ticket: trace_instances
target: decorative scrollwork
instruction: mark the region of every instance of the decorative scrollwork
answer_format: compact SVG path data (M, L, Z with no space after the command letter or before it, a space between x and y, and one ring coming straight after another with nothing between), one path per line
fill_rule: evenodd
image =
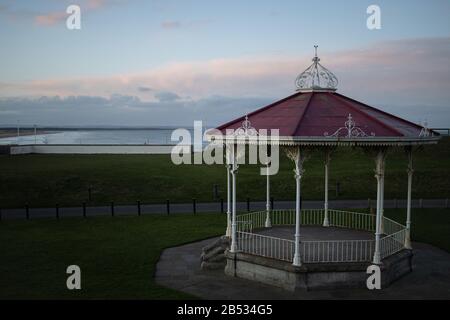
M232 169L234 165L237 171L238 168L238 164L242 162L240 161L245 158L245 146L243 145L231 144L229 143L224 145L225 147L225 154L224 154L226 166Z
M296 86L298 90L326 89L327 90L336 90L338 84L338 80L336 76L329 70L323 66L319 63L320 59L317 55L317 50L318 46L315 44L315 56L312 60L313 64L311 65L296 78Z
M305 171L303 167L303 164L306 159L305 155L301 152L299 147L286 147L284 149L287 156L287 157L295 163L294 173L294 177L297 179L301 179Z
M423 124L423 126L419 134L419 137L423 138L432 137L433 135L432 131L428 128L428 123L425 121Z
M347 118L347 121L345 121L344 126L335 131L333 134L329 135L328 132L324 132L324 136L327 137L341 137L350 138L365 137L369 137L369 135L365 133L362 129L356 126L356 122L353 119L351 114L349 114ZM375 132L371 132L370 136L372 137L375 136Z
M286 147L284 148L286 155L290 160L295 162L299 160L300 156L300 151L298 147Z
M242 123L241 127L235 130L234 135L240 137L246 137L253 136L257 136L258 134L257 130L253 127L252 128L251 123L246 114L245 119Z

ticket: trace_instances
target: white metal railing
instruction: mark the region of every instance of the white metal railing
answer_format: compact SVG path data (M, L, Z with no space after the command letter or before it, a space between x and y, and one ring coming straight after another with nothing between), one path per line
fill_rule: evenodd
M380 240L380 255L381 259L383 259L403 249L405 243L406 229L402 229L402 230L396 232L392 234L386 236L381 239Z
M374 240L331 240L329 241L301 241L301 253L302 261L306 263L316 263L339 262L351 262L372 261L374 250Z
M238 215L236 220L237 224L237 231L243 231L245 232L249 230L258 229L265 227L266 213L266 211L258 211L260 212L255 212L244 214Z
M353 212L328 209L330 226L347 228L370 231L374 231L376 223L375 215ZM243 214L237 216L237 224L246 224L251 223L254 229L264 228L267 214L266 211L260 211L256 212ZM289 210L272 210L270 213L272 226L295 225L295 210L287 209ZM301 211L301 225L322 225L323 223L325 214L324 209L306 209ZM384 218L390 221L385 225L389 228L389 226L395 224L403 228L403 226L387 218Z
M383 216L382 225L382 233L387 235L391 235L405 229L405 226L404 226L399 223L395 221L390 219Z
M264 228L267 215L267 211L260 211L237 216L238 250L247 253L287 261L292 261L294 252L294 241L280 238L253 233L254 229ZM375 240L370 240L350 240L302 241L300 246L303 263L352 262L368 262L373 260ZM369 231L374 232L376 225L376 215L329 209L328 211L330 226ZM383 232L385 236L380 241L380 251L382 259L387 257L403 249L405 240L406 231L405 226L383 216ZM272 226L280 226L295 225L295 210L271 210L270 215ZM301 225L322 225L325 213L323 209L307 209L301 211Z
M323 224L324 216L324 210L322 209L306 209L301 211L301 225L321 225ZM295 215L295 210L294 213Z
M294 225L296 217L295 216L295 210L272 210L271 213L271 220L272 226L276 226L276 225L280 226L287 225Z
M238 250L239 250L247 253L265 257L267 257L290 262L293 260L294 246L294 241L290 240L267 236L253 233L245 232L238 232L238 242L237 240Z
M271 210L271 219L272 225L295 225L295 221L296 217L295 214L295 210ZM322 225L324 218L324 209L305 209L301 211L301 225Z
M376 215L362 213L345 211L337 210L329 210L329 216L330 226L349 228L359 230L374 231L376 226Z

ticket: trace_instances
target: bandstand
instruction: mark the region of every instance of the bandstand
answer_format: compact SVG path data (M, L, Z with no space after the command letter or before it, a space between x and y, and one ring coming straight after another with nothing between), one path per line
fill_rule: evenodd
M270 284L290 290L341 287L366 287L367 271L368 265L379 265L382 272L382 284L385 286L411 270L412 249L410 237L411 219L411 193L413 174L413 150L421 145L437 143L440 137L433 131L349 98L336 92L338 81L334 74L320 64L316 51L312 64L296 78L297 91L292 95L216 128L223 133L223 143L230 152L227 160L228 202L226 235L231 238L231 246L225 253L227 262L225 269L226 274ZM276 145L293 161L294 179L285 183L296 183L296 207L290 210L273 210L270 205L270 175L267 175L266 210L242 214L236 213L236 195L239 190L238 177L239 158L238 145L251 145L259 131L273 129L280 130ZM329 166L333 153L338 148L363 148L368 156L375 160L374 167L377 186L376 214L371 214L328 209L328 192ZM404 221L393 221L383 215L385 161L388 151L394 148L404 149L408 162L406 169L407 185L407 207ZM312 150L323 151L324 167L324 201L322 209L306 210L301 209L302 177L306 174L304 164ZM273 147L274 143L267 138L264 143Z

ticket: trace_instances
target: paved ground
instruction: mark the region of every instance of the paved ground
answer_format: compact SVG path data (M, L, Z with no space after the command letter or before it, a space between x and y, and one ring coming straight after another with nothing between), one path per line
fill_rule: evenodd
M369 208L369 203L367 199L365 200L332 200L329 204L329 209L356 208ZM429 208L440 208L449 207L449 201L446 199L424 199L421 204L419 200L412 200L412 206L416 208L420 207ZM37 218L56 217L56 208L29 208L28 215L30 219ZM0 209L0 219L21 219L26 218L26 208L19 208L17 209ZM111 206L92 206L87 205L86 210L86 216L106 216L112 214ZM167 213L167 208L166 204L157 204L147 205L141 204L141 214L156 214ZM73 207L69 208L58 208L59 217L79 217L83 216L83 207ZM123 206L114 206L114 215L138 215L138 205L125 205ZM217 213L221 211L221 205L219 201L215 203L197 203L196 208L197 212L213 212ZM185 203L183 204L170 204L170 213L193 213L193 203ZM385 208L406 208L406 200L385 200ZM290 209L295 208L295 202L291 201L274 201L274 209ZM308 209L323 208L323 201L303 201L302 205L304 209ZM265 210L265 202L251 202L250 207L250 211ZM236 209L241 212L247 211L247 202L239 202ZM375 201L371 200L371 207L375 206ZM226 203L224 203L224 210L226 210Z
M178 247L166 249L162 254L157 266L155 276L156 282L164 286L189 293L204 299L269 299L273 300L282 299L450 299L450 254L433 246L421 243L413 243L414 249L413 272L401 278L387 288L375 291L371 291L363 289L321 290L305 292L293 293L277 288L247 280L225 276L223 271L200 271L200 255L202 247L216 239L210 239Z

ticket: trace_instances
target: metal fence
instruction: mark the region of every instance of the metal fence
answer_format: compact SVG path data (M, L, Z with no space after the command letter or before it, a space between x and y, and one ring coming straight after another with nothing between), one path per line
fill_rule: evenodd
M352 212L337 210L329 210L329 216L330 226L348 228L357 230L374 231L376 227L376 216L371 214Z
M375 215L353 212L328 209L329 219L330 226L348 228L359 230L374 231L376 224ZM272 225L276 226L291 225L295 225L295 210L289 209L284 210L272 210L270 213L270 217ZM237 224L252 224L253 228L257 229L265 227L265 223L267 215L266 211L260 211L239 215L237 217ZM322 225L324 220L325 213L325 209L305 209L301 211L301 225ZM388 219L390 221L400 226L400 224Z
M403 229L393 234L383 237L380 241L380 253L381 259L383 259L397 252L401 251L404 247L406 231L406 229Z
M354 262L371 261L374 253L374 240L331 240L327 241L305 241L301 242L301 257L303 262L308 263L318 263L341 262Z
M266 213L265 211L260 211L256 212L238 215L236 220L237 224L237 232L241 231L246 232L249 230L258 229L265 227Z
M431 130L435 131L444 136L450 136L450 128L431 128Z
M253 230L264 228L267 215L266 211L257 212L239 215L237 218L238 250L251 254L286 261L293 261L295 241L254 233ZM303 263L361 262L369 262L373 259L375 244L375 239L370 240L332 240L302 241L300 245L301 256ZM338 210L328 210L330 226L373 232L376 226L376 215ZM403 249L405 240L406 231L405 226L383 216L382 223L384 235L380 241L381 258L383 259ZM272 226L282 226L295 225L295 210L272 210L270 214ZM324 209L301 210L301 225L315 225L322 226L325 214Z
M385 217L383 217L382 222L382 233L387 235L391 235L405 229L405 226L395 221Z
M247 253L260 256L291 262L293 260L294 246L294 241L290 240L267 236L262 235L248 232L238 232L238 250Z
M380 253L382 259L391 255L403 249L404 247L406 232L406 228L402 225L397 222L383 216L383 234L387 235L380 240Z

